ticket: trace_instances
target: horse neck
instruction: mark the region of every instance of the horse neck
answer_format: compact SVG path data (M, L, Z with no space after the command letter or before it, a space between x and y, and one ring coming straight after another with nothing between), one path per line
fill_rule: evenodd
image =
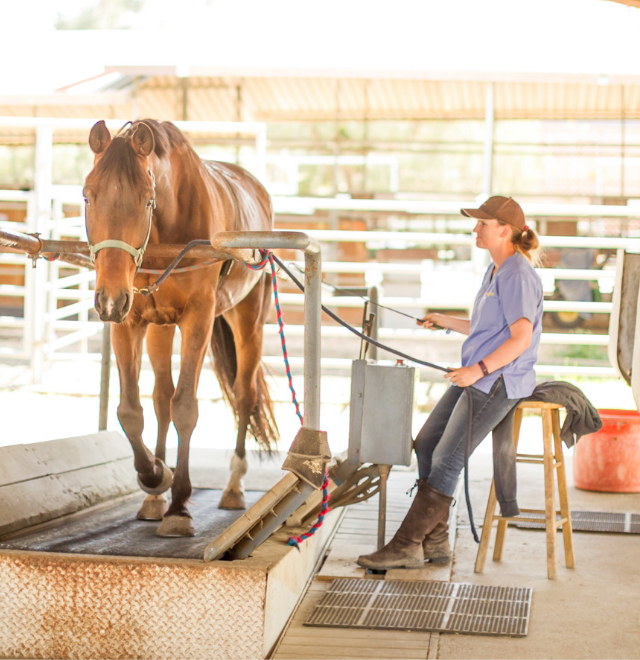
M200 159L193 153L183 153L174 149L167 159L168 176L162 178L163 184L169 183L169 189L159 190L160 202L157 213L157 225L161 238L169 236L172 243L181 237L185 240L211 233L215 215L215 209L218 203L208 182Z

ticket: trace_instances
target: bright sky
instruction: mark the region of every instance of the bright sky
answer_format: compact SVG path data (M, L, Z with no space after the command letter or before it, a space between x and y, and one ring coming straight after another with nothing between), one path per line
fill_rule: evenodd
M68 15L98 0L0 0L0 20L5 27L0 47L0 95L42 93L102 72L104 65L145 64L215 65L241 68L254 67L289 70L295 67L331 71L369 69L383 73L433 71L491 71L615 73L640 75L640 58L636 52L640 31L640 10L603 0L398 0L392 3L363 0L326 0L322 3L282 0L147 0L144 12L137 17L140 29L105 33L57 32L54 27L58 12Z

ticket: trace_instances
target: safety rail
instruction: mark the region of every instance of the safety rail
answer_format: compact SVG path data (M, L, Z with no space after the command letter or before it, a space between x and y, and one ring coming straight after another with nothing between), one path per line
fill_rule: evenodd
M60 278L58 262L42 265L50 271L45 287L48 297L47 312L43 319L46 326L43 359L76 359L83 356L98 360L98 353L88 356L88 339L100 333L102 325L98 320L90 320L89 314L93 306L93 293L90 286L94 276L92 271L77 268L74 274ZM323 244L364 240L368 243L379 243L392 238L394 243L429 244L470 244L472 240L469 235L448 234L372 232L334 232L330 230L308 230L309 234ZM425 263L337 262L323 262L324 275L346 273L363 275L366 279L380 281L387 275L414 275L416 287L425 273ZM461 302L446 296L446 303L440 303L427 295L428 287L422 287L420 296L382 296L379 301L383 305L403 310L448 309L469 309L471 297ZM602 285L612 285L615 275L614 270L537 269L548 289L556 279L568 279L598 281ZM608 302L553 301L548 299L544 304L545 312L566 311L600 313L610 314L612 305ZM607 335L566 334L550 336L544 333L542 344L606 345ZM418 343L427 338L436 342L449 342L458 340L442 333L415 333L407 336L406 331L382 327L380 336L393 340L410 338ZM544 365L539 368L545 373L565 373L603 375L613 375L614 372L604 367L560 367L552 365ZM83 238L84 229L82 217L65 218L58 226L55 236ZM322 303L332 308L360 308L363 304L361 297L323 294ZM478 268L473 261L455 263L458 268L462 267L468 269L454 271L468 277L467 291L474 294L479 273L484 272L484 266ZM546 237L545 243L550 246L582 247L593 239L577 237ZM282 292L280 296L285 308L302 307L305 298L302 294ZM607 239L607 248L640 248L640 239ZM338 358L323 358L323 366L342 368L349 361ZM329 336L347 336L346 331L333 335L336 329L326 326L323 331ZM289 324L286 331L293 337L301 334L301 330ZM276 327L267 324L266 337L276 334ZM448 270L442 269L427 274L446 276ZM266 355L267 362L277 363L280 357ZM68 352L68 348L79 343L74 352ZM291 362L295 366L298 362L294 354ZM17 255L4 255L14 261ZM63 263L64 268L74 268Z

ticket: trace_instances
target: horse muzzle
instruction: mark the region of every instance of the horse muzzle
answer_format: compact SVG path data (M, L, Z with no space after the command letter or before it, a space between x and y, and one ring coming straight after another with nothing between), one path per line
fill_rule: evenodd
M104 287L96 290L95 295L95 308L101 320L105 322L121 323L125 320L131 308L133 297L133 293L128 290L121 290L117 292L107 292Z

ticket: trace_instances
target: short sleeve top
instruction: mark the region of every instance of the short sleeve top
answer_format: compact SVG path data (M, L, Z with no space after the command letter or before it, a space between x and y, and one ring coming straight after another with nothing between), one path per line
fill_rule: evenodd
M471 316L470 333L462 347L462 366L471 366L488 356L511 337L510 326L523 317L533 324L532 344L515 360L476 382L473 386L487 394L496 380L503 375L508 398L515 399L527 397L532 393L536 382L534 369L542 330L543 292L541 280L525 256L517 252L505 261L491 278L495 264L490 265L485 274L481 288L476 297Z

